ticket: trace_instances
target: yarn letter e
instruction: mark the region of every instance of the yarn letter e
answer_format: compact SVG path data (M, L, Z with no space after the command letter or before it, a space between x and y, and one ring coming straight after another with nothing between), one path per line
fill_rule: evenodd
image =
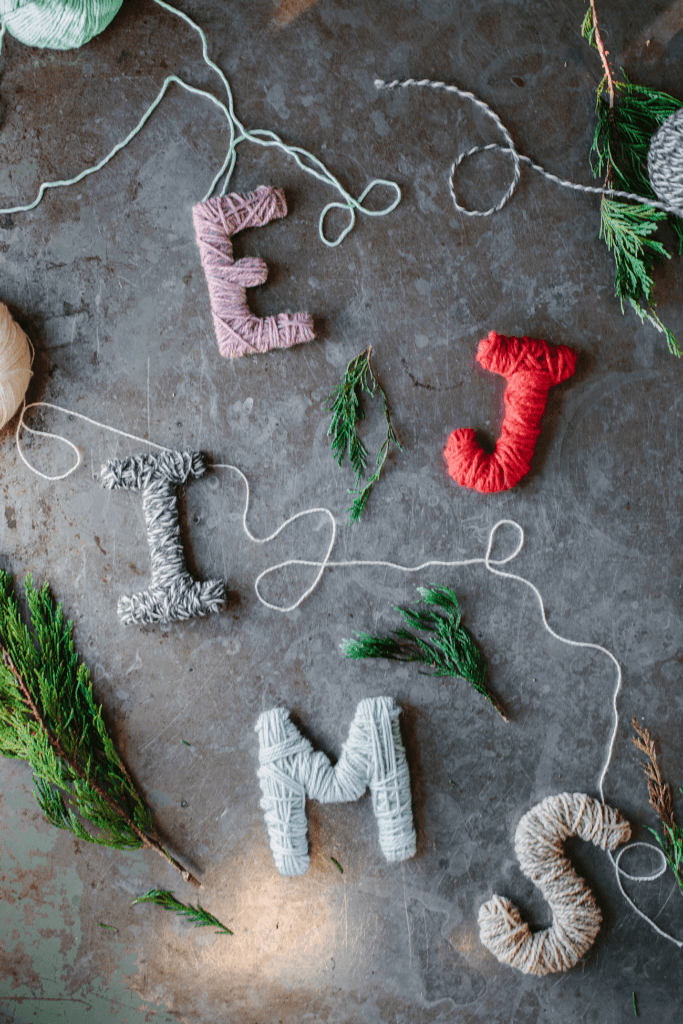
M540 976L569 970L592 946L601 924L601 913L586 882L577 875L563 851L564 840L575 835L603 849L612 851L631 837L630 826L616 810L585 795L564 793L554 797L548 797L522 817L516 830L515 849L523 874L538 886L553 911L553 925L533 935L512 901L497 895L482 905L479 912L480 939L483 945L500 961L529 974Z
M477 442L474 429L456 429L449 437L444 453L449 474L459 484L484 493L495 493L514 487L529 471L550 388L570 378L575 372L577 353L566 345L553 346L542 340L501 336L492 330L479 344L476 358L483 368L506 377L507 385L504 397L505 415L500 437L492 454L485 452Z
M264 813L275 863L281 875L292 876L306 873L309 863L305 802L306 796L324 803L354 801L360 798L369 786L383 854L388 861L401 861L412 857L416 850L416 836L413 822L409 771L398 723L399 709L391 697L366 698L360 702L337 764L333 767L324 752L314 752L309 741L300 734L284 708L277 708L261 714L255 727L259 737L259 778L263 796L260 803Z
M163 451L155 455L139 455L107 462L102 466L101 484L108 489L140 490L152 563L152 580L148 589L120 599L116 610L123 624L141 624L181 620L218 611L225 600L225 586L222 580L198 581L187 571L180 531L177 490L190 477L201 477L207 469L206 456L200 452Z
M264 226L272 220L286 216L287 210L284 192L271 186L261 186L253 192L246 194L233 193L223 197L215 197L193 207L194 226L202 264L207 281L218 347L222 355L230 358L269 350L278 347L285 348L312 340L314 336L312 318L308 313L282 314L264 319L257 318L248 309L245 289L263 284L267 280L268 271L266 263L260 258L245 258L234 261L231 236L249 227Z

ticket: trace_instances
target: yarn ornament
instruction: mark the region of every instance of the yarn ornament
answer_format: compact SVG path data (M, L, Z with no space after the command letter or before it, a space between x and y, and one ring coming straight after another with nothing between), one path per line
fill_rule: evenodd
M24 399L31 376L32 348L27 336L11 315L6 305L0 302L0 428L4 427L17 411Z
M138 490L142 492L142 503L152 564L152 580L148 589L119 599L117 612L122 624L166 623L217 612L225 601L225 586L222 580L198 581L187 570L181 536L178 506L177 489L191 477L201 477L207 470L207 457L200 452L163 451L158 454L140 455L106 462L102 467L101 485L109 489Z
M105 29L119 11L123 0L0 0L0 17L5 28L18 40L26 45L34 47L65 50L81 47Z
M266 283L268 268L262 259L249 257L234 261L231 236L250 227L264 226L272 220L282 218L288 213L284 192L271 186L262 186L247 194L232 193L226 196L212 198L193 207L193 220L202 265L207 281L218 347L222 355L231 358L278 348L286 348L314 339L313 322L309 313L283 314L260 320L250 312L246 299L246 289Z
M549 394L550 388L570 378L575 372L577 353L565 345L554 346L542 340L501 336L492 330L479 344L476 358L483 368L506 378L505 413L500 436L492 454L485 452L477 442L475 431L469 428L455 430L449 438L444 452L449 474L460 485L485 493L495 493L514 487L529 471Z
M255 726L259 739L259 779L263 796L261 801L275 863L281 875L292 876L305 874L309 863L305 802L307 796L322 803L356 801L369 788L378 825L380 846L387 861L395 862L411 858L416 852L416 836L413 822L409 771L398 723L399 710L392 697L365 698L359 704L337 764L333 767L324 753L315 751L290 720L287 709L277 708L261 714Z
M540 888L553 913L552 927L533 934L510 899L495 895L479 909L480 942L499 960L527 974L542 976L571 969L592 946L600 928L602 917L593 895L586 883L574 870L563 851L563 843L571 836L578 836L604 850L613 851L631 836L630 826L616 810L584 794L563 794L547 798L522 817L515 834L515 849L522 873Z

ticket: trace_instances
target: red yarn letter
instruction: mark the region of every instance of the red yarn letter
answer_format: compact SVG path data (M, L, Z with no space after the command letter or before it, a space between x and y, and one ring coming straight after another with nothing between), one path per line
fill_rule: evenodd
M493 331L478 344L477 360L485 369L506 377L505 414L500 437L492 454L487 453L477 444L475 431L469 428L456 430L450 435L444 451L449 473L459 484L488 494L513 488L529 471L550 388L571 377L575 371L577 352L566 346L553 346L542 340L501 336Z
M314 338L312 318L308 313L286 314L260 319L253 315L247 306L246 289L265 283L268 272L267 265L260 258L245 258L234 262L231 236L249 227L263 226L272 220L286 216L287 208L283 190L261 185L256 191L245 195L234 193L198 204L193 209L194 226L202 264L207 280L214 323L219 350L225 357L237 357L247 354L266 351L275 347L289 347Z

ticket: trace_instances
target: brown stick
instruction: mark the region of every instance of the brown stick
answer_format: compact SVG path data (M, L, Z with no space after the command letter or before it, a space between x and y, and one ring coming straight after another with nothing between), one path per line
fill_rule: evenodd
M12 672L24 701L37 725L44 731L50 744L59 758L66 762L77 777L86 782L128 826L138 837L144 847L155 850L177 870L186 881L197 888L201 888L201 883L171 855L167 852L157 835L149 836L138 827L128 814L97 782L86 775L76 760L69 756L59 740L51 735L47 728L28 686L14 664L10 654L4 646L0 646L0 656L4 665ZM126 778L131 781L126 771Z
M595 0L590 0L590 5L592 12L595 39L607 81L609 96L609 103L611 110L614 106L615 92L614 87L614 83L607 58L607 53L604 46L600 32L596 7Z

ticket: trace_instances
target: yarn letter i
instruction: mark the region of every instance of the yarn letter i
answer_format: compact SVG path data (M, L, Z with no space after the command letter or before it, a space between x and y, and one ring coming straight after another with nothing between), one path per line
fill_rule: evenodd
M501 336L492 330L486 338L480 341L476 357L482 368L506 377L507 385L504 397L505 415L500 437L492 454L485 452L477 442L474 429L453 430L444 449L449 475L460 484L484 493L496 493L513 487L529 472L550 388L571 377L575 371L577 353L566 345L553 346L542 340Z
M515 833L515 849L522 873L540 888L553 913L553 925L548 929L532 934L527 923L523 922L517 908L509 899L496 895L481 906L479 913L480 938L483 945L500 961L529 974L540 976L570 970L592 947L602 921L601 913L586 882L577 875L563 851L564 841L571 836L577 836L603 849L612 851L631 837L630 826L616 810L585 795L565 793L547 798L522 817Z
M207 469L206 457L200 452L164 451L156 455L139 455L107 462L102 466L101 484L108 489L140 490L152 563L152 581L148 589L120 599L116 610L123 624L164 623L217 612L225 601L225 586L222 580L198 581L186 570L184 551L180 535L177 490L190 477L201 477Z
M206 277L218 346L222 355L233 358L252 353L264 352L276 347L287 348L313 339L313 321L308 313L283 313L263 319L258 318L248 309L245 289L263 284L267 280L268 268L262 259L249 257L234 261L231 236L249 227L262 226L287 214L287 207L283 191L270 186L261 186L253 192L244 195L233 193L223 197L215 197L193 207L194 226L202 264Z
M275 863L281 875L291 876L305 874L309 864L305 802L307 796L322 803L354 801L360 798L369 786L383 854L388 861L401 861L412 857L416 850L416 836L413 821L409 772L398 722L400 710L390 696L363 699L359 704L337 764L333 767L324 752L314 752L309 741L300 734L284 708L277 708L261 714L255 727L259 737L259 778L263 796L260 803L264 813Z

